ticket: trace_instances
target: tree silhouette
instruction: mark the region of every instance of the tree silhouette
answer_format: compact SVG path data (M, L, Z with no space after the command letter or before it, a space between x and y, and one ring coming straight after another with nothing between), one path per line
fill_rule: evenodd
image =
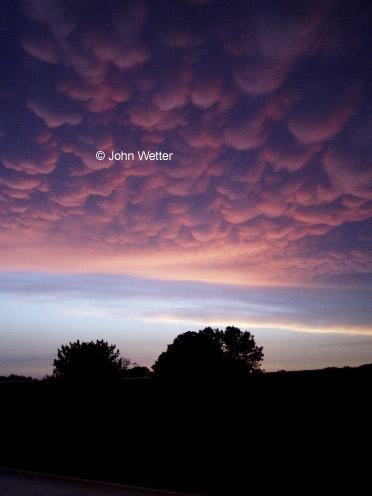
M120 358L120 351L116 349L116 345L110 345L106 342L102 340L87 342L82 342L78 341L61 346L57 353L57 357L53 363L54 368L52 378L58 380L71 383L94 383L111 382L120 378L122 372L128 368L131 361L125 358Z
M132 363L131 366L124 370L123 370L122 374L121 374L123 378L145 378L150 377L151 373L150 369L144 366L141 366L136 363Z
M225 331L208 327L198 332L188 332L178 335L172 344L168 345L167 351L162 353L153 366L154 374L157 378L179 379L202 378L223 377L249 374L261 371L261 363L263 359L263 348L256 345L253 335L247 331L243 332L235 326L228 326Z

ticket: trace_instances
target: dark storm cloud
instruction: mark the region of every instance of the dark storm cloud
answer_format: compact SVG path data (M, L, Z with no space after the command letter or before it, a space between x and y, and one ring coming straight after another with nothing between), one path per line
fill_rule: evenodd
M371 120L370 5L366 2L299 2L147 1L23 0L3 3L1 33L7 40L2 58L0 137L1 142L0 211L1 242L6 267L27 267L28 250L34 246L34 263L65 270L71 259L63 264L63 251L76 253L72 270L84 269L84 259L96 260L95 270L100 270L102 257L110 261L103 270L144 273L156 265L154 275L167 278L166 267L170 261L179 267L178 277L232 280L237 273L241 281L258 282L264 271L266 282L290 281L298 283L364 277L371 273L370 220L372 215ZM135 152L139 150L174 152L173 162L97 161L96 150ZM127 264L121 255L129 256L137 257Z

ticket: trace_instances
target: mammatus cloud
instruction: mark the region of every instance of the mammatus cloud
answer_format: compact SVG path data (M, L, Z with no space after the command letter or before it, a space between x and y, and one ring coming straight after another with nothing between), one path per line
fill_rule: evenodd
M102 2L25 0L3 8L18 28L13 30L5 16L1 26L15 48L4 47L2 72L8 74L0 88L0 143L0 237L1 263L4 268L133 274L168 279L191 279L246 284L357 284L371 280L372 171L371 92L368 82L371 8L366 3L352 8L348 2L302 2L279 7L275 2L160 1L155 3L135 0ZM173 161L115 161L95 159L96 150L135 152L139 150L173 152ZM347 9L349 22L343 22Z

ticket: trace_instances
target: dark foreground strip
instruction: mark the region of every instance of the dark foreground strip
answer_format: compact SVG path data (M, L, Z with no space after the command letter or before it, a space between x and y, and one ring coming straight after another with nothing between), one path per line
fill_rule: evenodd
M175 492L164 490L153 489L135 486L131 486L115 483L109 483L65 476L53 475L35 472L4 468L0 468L0 496L62 496L66 495L71 496L170 496L198 496L194 494Z

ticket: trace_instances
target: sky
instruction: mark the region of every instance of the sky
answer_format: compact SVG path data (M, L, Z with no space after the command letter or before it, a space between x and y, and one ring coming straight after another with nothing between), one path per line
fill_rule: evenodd
M235 325L254 334L257 344L264 346L265 370L291 370L372 363L372 153L372 3L367 1L109 0L3 0L0 9L0 374L19 373L41 377L50 372L57 348L74 340L104 339L117 345L124 356L149 367L181 331Z

